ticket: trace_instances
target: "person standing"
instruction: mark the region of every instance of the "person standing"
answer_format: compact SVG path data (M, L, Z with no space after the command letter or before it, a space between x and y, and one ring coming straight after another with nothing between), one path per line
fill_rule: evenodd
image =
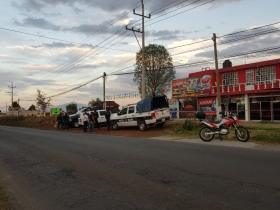
M88 117L86 113L82 113L80 117L83 122L83 128L84 132L87 132L88 124Z
M68 131L69 127L69 116L66 111L63 117L63 129L67 129Z
M98 129L100 130L100 127L98 122L98 118L99 116L97 112L96 111L95 109L93 115L95 124Z
M63 121L62 116L60 112L57 117L57 129L58 131L61 126L61 129L63 125L62 124L62 119Z
M94 128L94 121L93 112L91 112L89 116L89 128L91 133L95 133Z
M110 129L111 123L110 122L110 118L111 114L109 110L107 110L105 114L105 116L107 124L108 132Z

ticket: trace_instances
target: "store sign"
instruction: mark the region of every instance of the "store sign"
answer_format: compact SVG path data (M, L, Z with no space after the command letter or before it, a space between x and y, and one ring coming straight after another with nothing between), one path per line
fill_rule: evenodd
M172 98L183 98L189 96L205 96L210 95L211 91L211 75L203 75L205 76L191 78L187 78L175 80L172 81Z
M215 101L215 98L202 98L204 99L199 99L199 106L202 107L208 106L212 106Z
M199 111L201 111L205 112L206 115L216 115L216 102L215 98L202 98L198 100L199 107Z
M170 111L172 118L177 118L178 101L178 99L168 99L168 100Z
M56 114L60 114L61 109L59 108L53 108L52 107L51 112L53 115Z

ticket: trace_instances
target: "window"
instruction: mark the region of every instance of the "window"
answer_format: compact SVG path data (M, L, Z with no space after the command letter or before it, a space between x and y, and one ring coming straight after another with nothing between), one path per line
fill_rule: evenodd
M105 116L106 112L107 111L99 111L99 112L101 116Z
M129 106L128 114L130 114L134 113L134 106L130 107Z
M231 85L238 85L238 77L237 72L230 72L232 73L227 73L223 74L222 79L223 79L222 81L222 85L226 86Z
M253 85L254 83L254 70L247 70L246 73L246 84L249 85Z
M271 83L276 79L275 74L275 67L267 67L265 68L260 68L256 70L256 82L261 83Z
M127 114L127 108L124 108L119 114L119 115L123 115Z

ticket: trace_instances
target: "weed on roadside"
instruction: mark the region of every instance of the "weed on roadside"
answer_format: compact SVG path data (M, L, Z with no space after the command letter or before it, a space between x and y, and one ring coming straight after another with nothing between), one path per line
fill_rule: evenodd
M0 210L10 210L12 209L10 204L9 203L7 194L0 188Z

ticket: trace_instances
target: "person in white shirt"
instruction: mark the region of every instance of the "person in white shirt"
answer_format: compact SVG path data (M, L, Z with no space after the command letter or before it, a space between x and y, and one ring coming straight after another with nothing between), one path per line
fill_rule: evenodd
M86 113L82 113L80 117L83 122L84 127L83 128L84 132L87 132L88 124L88 115Z

